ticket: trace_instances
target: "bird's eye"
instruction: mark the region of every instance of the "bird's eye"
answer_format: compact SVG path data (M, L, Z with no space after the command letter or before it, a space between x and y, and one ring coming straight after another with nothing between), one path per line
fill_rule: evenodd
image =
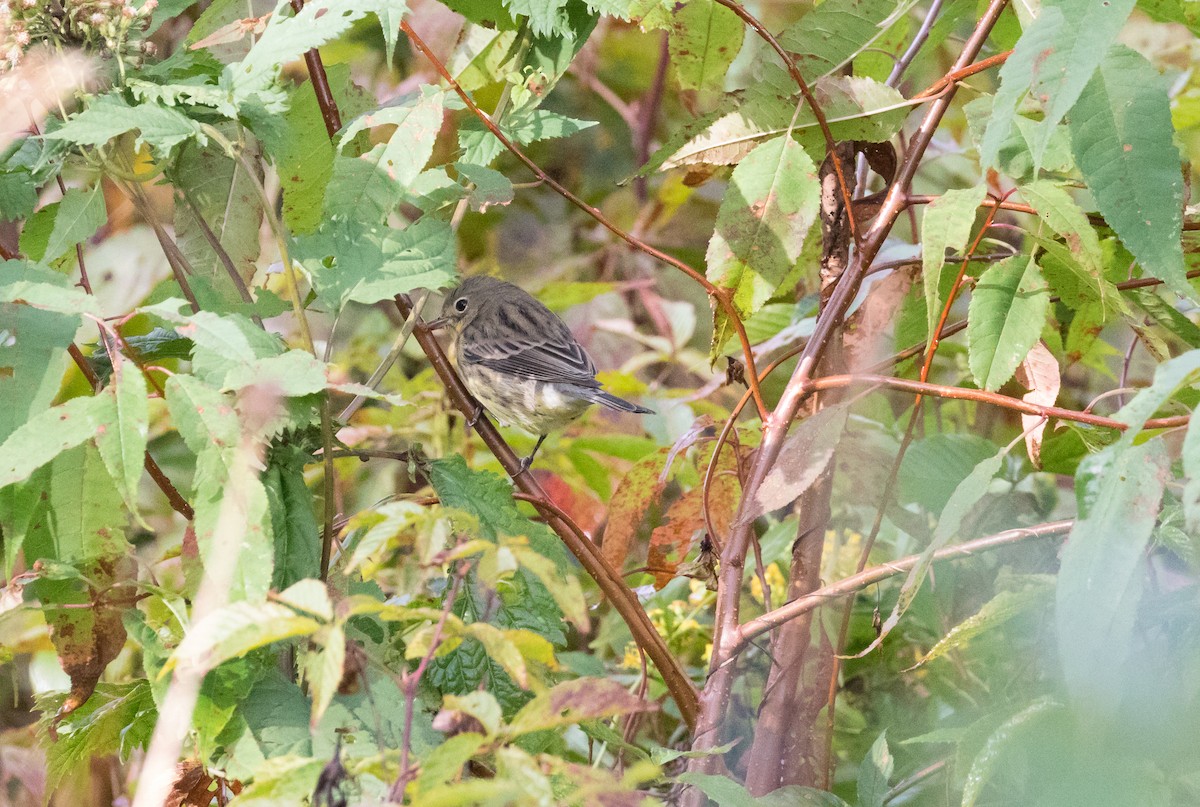
M454 306L456 311L460 313L466 312L468 308L468 302L466 298L461 298L455 302Z

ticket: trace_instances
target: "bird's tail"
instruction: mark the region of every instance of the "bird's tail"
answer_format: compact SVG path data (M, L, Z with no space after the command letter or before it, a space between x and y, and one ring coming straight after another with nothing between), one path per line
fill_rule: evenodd
M587 390L587 399L611 409L625 412L645 414L655 414L654 410L643 407L601 390Z

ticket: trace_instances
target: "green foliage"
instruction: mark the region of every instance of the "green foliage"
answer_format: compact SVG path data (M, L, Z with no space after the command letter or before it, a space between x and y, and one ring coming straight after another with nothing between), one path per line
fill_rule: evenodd
M0 102L34 115L0 131L0 659L11 716L0 739L5 795L16 804L143 799L150 742L184 736L168 803L328 803L642 805L681 799L721 805L1192 804L1200 800L1199 730L1200 480L1200 333L1193 272L1199 15L1181 0L1049 0L1012 4L973 36L989 3L898 0L834 0L760 8L709 0L397 0L280 2L136 0L130 6L0 3ZM429 334L444 289L483 273L519 283L564 319L612 392L656 411L644 415L595 407L545 440L531 469L506 479L431 340L453 356L453 328ZM59 51L81 52L88 80L60 88ZM831 159L827 137L871 154L873 172ZM420 322L403 323L395 296L424 305ZM770 42L791 53L813 103ZM500 429L519 456L534 438ZM849 221L834 167L854 197Z

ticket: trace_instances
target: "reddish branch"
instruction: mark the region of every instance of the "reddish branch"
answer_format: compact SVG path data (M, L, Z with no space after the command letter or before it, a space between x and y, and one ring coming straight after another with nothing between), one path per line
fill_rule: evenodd
M536 506L547 523L576 557L626 623L635 641L656 666L689 728L694 728L698 706L695 688L651 622L634 593L628 588L619 572L605 560L596 546L559 508L551 504L545 491L531 474L523 471L521 461L487 417L481 417L476 424L476 431L524 496L519 497ZM478 406L454 370L434 335L423 322L418 322L413 333L445 388L454 407L468 419L478 411ZM402 316L407 318L410 311L409 301L399 296L395 302Z
M779 456L790 424L804 399L818 387L809 383L825 349L856 296L862 280L901 211L906 207L905 199L922 157L955 94L956 85L952 84L933 101L920 126L875 219L822 312L775 411L766 419L763 440L751 466L735 525L722 555L710 678L701 695L701 713L692 748L705 750L720 743L720 728L732 691L734 666L731 662L738 642L741 587L746 555L750 544L752 519L744 518L744 511L755 499L759 488ZM972 65L1008 0L992 0L957 60L951 74ZM693 759L692 769L707 771L715 767L712 758Z

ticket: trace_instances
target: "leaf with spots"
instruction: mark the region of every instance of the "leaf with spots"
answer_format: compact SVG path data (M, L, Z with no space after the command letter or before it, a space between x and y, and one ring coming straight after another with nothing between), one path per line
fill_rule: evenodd
M744 34L744 26L733 11L711 0L688 0L673 12L668 37L668 43L674 75L682 88L688 90L721 89L730 66L740 50Z
M1119 45L1108 53L1071 112L1069 125L1075 159L1102 215L1140 263L1146 273L1165 282L1176 293L1195 300L1196 294L1187 281L1180 238L1185 190L1179 151L1175 145L1166 79L1139 53Z
M689 490L669 507L665 516L665 523L654 528L651 534L647 556L647 565L655 577L655 588L661 589L676 576L679 566L686 558L696 532L706 528L703 504L704 487L700 483ZM731 450L723 453L709 492L709 507L714 528L722 537L728 534L741 490L737 474L737 462Z
M707 249L707 277L716 285L732 290L734 303L743 316L753 315L774 293L799 259L805 238L817 217L820 188L814 163L801 146L791 137L785 134L758 145L734 169L717 217L716 228Z
M15 430L0 446L0 488L24 480L38 468L44 465L66 450L73 448L96 436L101 429L113 423L116 415L113 398L107 395L75 398L61 405L44 411L32 417Z

